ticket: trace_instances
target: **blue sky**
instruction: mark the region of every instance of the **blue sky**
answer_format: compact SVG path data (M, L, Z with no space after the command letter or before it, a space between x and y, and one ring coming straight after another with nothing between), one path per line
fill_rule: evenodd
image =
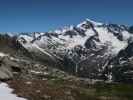
M24 32L41 31L43 32L56 29L66 25L70 25L73 24L75 25L88 18L98 21L112 23L124 24L129 25L133 25L133 0L0 0L0 31L3 32Z

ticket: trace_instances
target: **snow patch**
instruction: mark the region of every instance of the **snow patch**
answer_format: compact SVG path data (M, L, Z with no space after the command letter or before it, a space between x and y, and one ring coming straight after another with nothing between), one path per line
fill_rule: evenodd
M3 57L8 56L8 55L1 52L0 53L0 57Z
M121 41L117 39L118 38L111 33L109 32L108 31L106 28L96 28L96 30L97 30L99 34L98 33L100 41L100 42L105 44L109 46L109 51L110 49L112 53L113 52L115 54L119 53L118 52L126 47L127 47L128 44L127 41Z
M0 83L0 100L26 100L26 99L19 97L16 96L18 95L12 94L13 89L9 88L7 84L5 83Z

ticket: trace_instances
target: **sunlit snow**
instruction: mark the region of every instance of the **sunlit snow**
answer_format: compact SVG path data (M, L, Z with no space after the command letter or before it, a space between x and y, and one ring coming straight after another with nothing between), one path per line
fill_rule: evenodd
M12 94L13 89L9 88L7 84L5 83L0 83L0 100L26 100L26 99L19 97L18 97L14 94Z

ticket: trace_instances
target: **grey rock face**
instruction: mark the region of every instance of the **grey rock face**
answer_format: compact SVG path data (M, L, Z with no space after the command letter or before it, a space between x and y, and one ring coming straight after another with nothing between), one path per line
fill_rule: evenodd
M20 71L20 69L17 63L14 62L9 59L10 58L6 56L4 57L0 57L0 80L7 80L13 78L14 72Z

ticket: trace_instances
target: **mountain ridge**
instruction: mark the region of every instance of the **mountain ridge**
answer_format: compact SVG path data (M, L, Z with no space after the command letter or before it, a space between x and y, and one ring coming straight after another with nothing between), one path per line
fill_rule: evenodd
M81 77L85 77L95 79L105 79L115 81L117 81L114 69L118 70L119 67L118 68L114 66L121 66L125 65L126 64L122 64L123 62L127 64L129 64L133 61L130 59L132 57L131 52L133 52L132 50L133 46L132 47L133 40L132 27L129 27L124 25L110 24L106 24L93 21L89 19L86 19L85 21L81 23L76 26L72 26L66 27L60 30L58 30L47 32L37 32L25 33L21 33L17 36L16 40L22 48L26 50L28 55L30 55L37 60L41 60L43 62L49 62L55 64L60 67L59 68L65 71L72 73L77 76ZM130 76L128 80L132 80L132 75L127 75L128 71L128 70L132 70L132 68L128 68L123 71L123 72L125 76L123 77ZM125 67L120 67L121 68L127 68Z

